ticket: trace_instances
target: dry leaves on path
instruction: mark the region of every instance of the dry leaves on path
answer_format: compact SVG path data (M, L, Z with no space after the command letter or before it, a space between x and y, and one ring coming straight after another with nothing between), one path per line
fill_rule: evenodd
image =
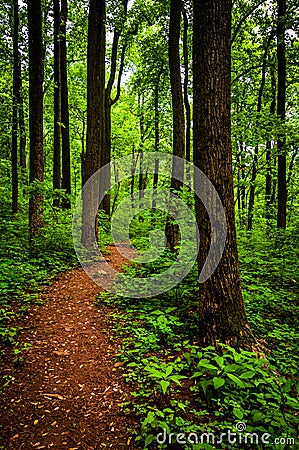
M26 353L22 365L15 370L8 355L4 362L3 375L13 375L15 380L6 390L1 416L1 425L2 445L8 449L88 449L133 449L127 428L135 428L137 425L133 417L124 414L120 406L125 399L126 386L119 365L113 362L114 355L118 352L120 343L112 338L111 324L106 320L110 310L105 308L98 309L94 307L94 300L99 288L80 268L61 275L57 281L45 291L44 297L48 300L41 306L32 308L25 318L20 338L21 342L28 342L33 345ZM111 246L109 256L110 264L117 269L127 261Z

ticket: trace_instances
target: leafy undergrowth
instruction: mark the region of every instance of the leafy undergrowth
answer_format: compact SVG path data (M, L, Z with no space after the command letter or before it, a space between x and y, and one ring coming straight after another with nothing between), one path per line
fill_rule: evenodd
M45 229L30 248L28 232L28 222L20 215L11 221L6 218L0 219L0 231L2 238L0 244L0 271L1 275L0 284L0 343L2 347L13 345L17 361L20 350L17 340L17 317L28 309L31 305L40 303L39 294L46 283L50 283L54 275L75 266L77 262L71 239L71 219L68 213L53 210L52 214L47 216ZM15 325L10 325L13 320Z
M197 318L196 274L195 270L176 288L156 298L138 299L119 297L103 293L96 303L113 306L114 310L110 318L113 322L116 335L122 337L123 345L118 357L124 367L124 377L131 386L135 400L133 404L125 404L124 408L133 409L141 421L141 434L136 437L136 446L146 449L162 448L211 449L227 448L250 449L284 449L297 442L297 431L299 423L298 382L298 344L295 318L298 298L296 265L298 256L298 243L273 239L266 242L257 235L255 239L242 236L240 248L244 293L249 321L257 337L264 341L268 350L267 355L241 350L237 351L221 343L216 347L200 348L196 342L196 333L199 325ZM131 276L140 276L140 266L133 263L127 270ZM155 272L154 264L148 264L142 268L142 275Z

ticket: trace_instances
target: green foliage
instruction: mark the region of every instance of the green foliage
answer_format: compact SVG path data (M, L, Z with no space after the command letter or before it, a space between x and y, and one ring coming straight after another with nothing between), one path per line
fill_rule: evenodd
M296 271L298 245L297 235L293 233L282 238L274 233L271 239L265 239L261 233L249 235L240 232L240 256L242 269L243 289L250 323L261 345L265 345L265 354L241 349L236 350L220 342L217 347L200 348L196 343L196 335L199 324L196 312L198 308L197 302L196 271L192 272L178 287L158 297L140 300L120 297L104 293L99 296L97 305L104 304L114 308L112 316L116 336L122 336L122 349L118 356L123 365L125 380L132 385L131 400L123 405L125 409L132 409L140 419L141 429L136 439L137 448L168 448L168 444L157 444L156 435L165 429L169 433L213 433L217 436L228 430L235 431L236 422L244 422L248 433L269 433L272 437L287 437L296 439L299 405L297 398L298 386L298 349L296 321L298 271ZM150 276L172 263L167 254L157 264L132 264L126 271L132 276ZM198 445L186 444L184 448L214 449L209 443ZM246 444L238 443L230 448L251 448ZM287 444L272 445L268 448L286 448ZM253 447L262 450L263 443ZM224 442L218 448L228 448Z

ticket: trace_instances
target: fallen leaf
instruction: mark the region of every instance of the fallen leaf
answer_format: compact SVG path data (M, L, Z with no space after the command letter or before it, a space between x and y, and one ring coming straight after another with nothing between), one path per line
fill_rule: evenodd
M43 395L50 398L56 398L62 400L64 400L64 397L59 394L52 394L44 393Z
M38 421L37 419L35 420L34 421L34 425L37 425Z

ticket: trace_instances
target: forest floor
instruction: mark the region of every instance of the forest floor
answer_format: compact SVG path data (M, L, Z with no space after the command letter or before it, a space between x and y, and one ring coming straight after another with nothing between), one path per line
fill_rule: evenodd
M44 303L40 306L33 305L17 325L22 327L17 340L33 345L28 351L22 352L22 359L16 367L15 355L7 351L4 360L4 366L1 370L6 378L13 377L14 381L5 389L1 415L2 437L0 448L9 449L81 449L134 449L128 429L134 429L138 426L134 417L123 412L121 408L122 402L130 400L130 394L123 378L120 363L115 363L115 356L119 350L121 342L113 336L113 326L109 319L110 309L106 307L96 308L94 302L100 289L85 273L82 269L76 269L59 275L51 286L45 288L41 297ZM110 245L108 260L110 265L117 270L127 261L114 247Z

